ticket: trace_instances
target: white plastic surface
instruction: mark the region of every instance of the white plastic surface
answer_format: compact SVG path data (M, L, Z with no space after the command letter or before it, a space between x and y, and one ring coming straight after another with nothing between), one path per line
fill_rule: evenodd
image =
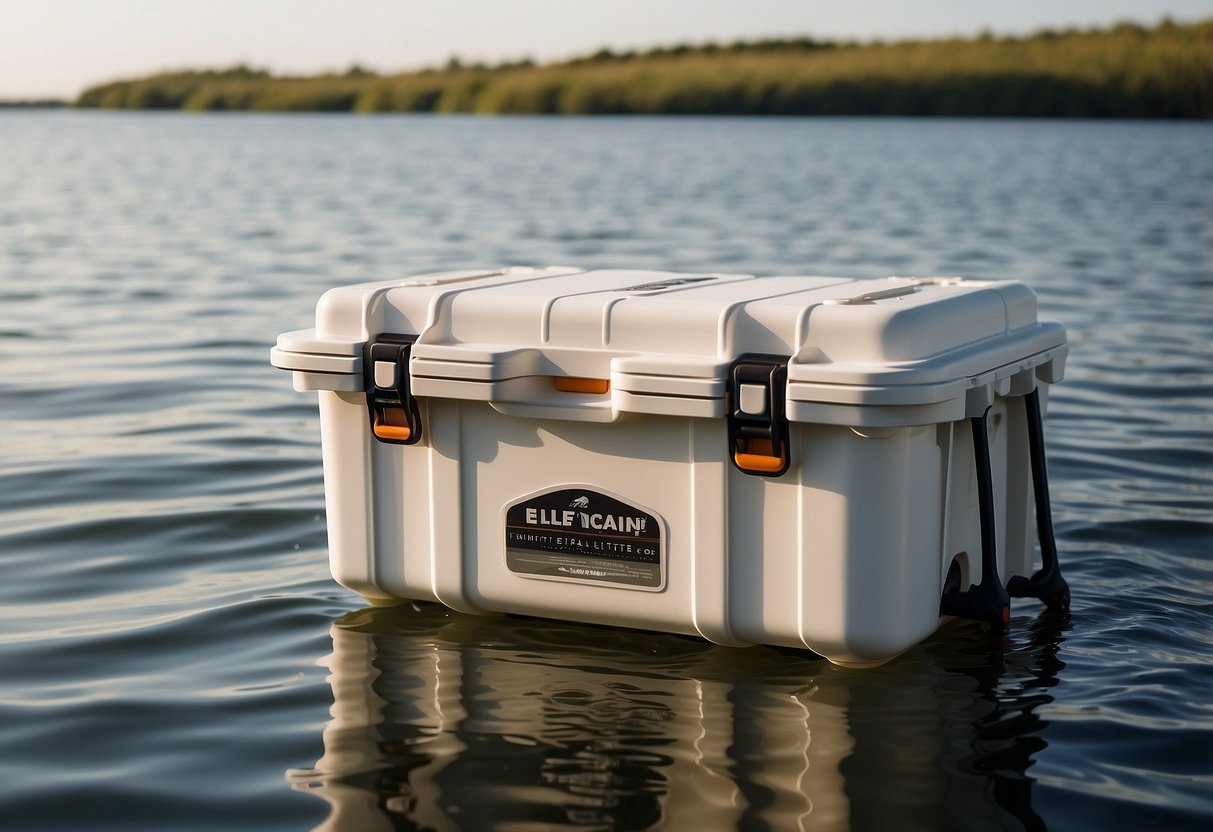
M742 413L759 417L767 412L767 389L764 385L750 384L741 384L738 388L738 397L739 401L738 408Z
M948 279L863 281L841 279L560 269L452 273L332 290L320 301L316 331L283 335L272 360L320 397L332 572L337 580L376 603L430 598L467 612L512 612L702 635L724 644L766 643L808 648L840 663L881 663L935 630L944 577L956 557L968 583L980 580L976 487L968 419L992 406L989 419L1002 579L1029 572L1034 545L1022 394L1060 377L1066 350L1063 328L1036 322L1034 296L1023 284ZM506 509L527 495L566 487L610 495L651 512L663 526L663 585L654 591L587 578L547 578L518 572L506 555ZM729 365L746 352L788 356L789 469L780 477L751 476L733 466L726 431ZM414 446L383 444L371 435L361 375L361 345L380 333L414 335L409 382L422 410L423 439ZM765 387L739 391L742 412L765 412ZM591 392L565 392L555 378L602 380ZM347 361L344 375L327 358Z
M393 388L397 385L399 364L389 361L375 361L373 376L375 386L387 389Z

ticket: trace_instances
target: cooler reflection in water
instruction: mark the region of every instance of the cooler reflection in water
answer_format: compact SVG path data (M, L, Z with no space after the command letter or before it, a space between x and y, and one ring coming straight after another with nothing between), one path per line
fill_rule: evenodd
M1024 773L1045 742L1039 735L1046 725L1035 713L1063 665L1056 656L1065 621L1019 622L1024 643L993 650L981 630L957 625L883 668L846 671L792 650L719 648L700 640L515 617L471 618L433 604L355 612L334 624L332 654L326 658L335 700L316 769L287 773L295 789L310 791L332 805L322 829L665 828L742 829L951 828L1043 828L1031 805L1031 780Z

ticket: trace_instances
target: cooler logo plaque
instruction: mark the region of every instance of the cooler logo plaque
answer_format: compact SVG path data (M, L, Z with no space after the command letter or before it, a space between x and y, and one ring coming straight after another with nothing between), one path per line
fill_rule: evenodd
M506 566L514 573L533 578L612 585L654 591L662 589L665 584L663 526L660 518L643 508L591 487L563 486L555 489L531 495L507 506L505 512Z

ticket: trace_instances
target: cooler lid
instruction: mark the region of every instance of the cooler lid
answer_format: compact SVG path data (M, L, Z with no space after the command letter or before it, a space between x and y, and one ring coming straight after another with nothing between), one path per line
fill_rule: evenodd
M741 274L603 270L520 283L502 284L453 296L413 346L410 370L417 395L485 400L508 414L610 422L625 412L716 418L724 416L727 371L736 353L757 350L791 355L796 303L785 301L823 288L853 282L844 278L784 277L757 278ZM756 301L772 301L759 309Z
M1037 321L1035 294L1017 281L978 281L947 277L920 279L891 278L881 286L854 295L827 299L807 313L805 335L788 366L789 419L808 421L846 421L856 408L903 408L903 416L920 407L942 412L940 406L950 402L962 405L975 389L991 388L993 392L1006 392L1011 378L1022 388L1037 372L1050 381L1060 378L1066 352L1066 333L1061 324ZM831 419L826 417L830 409L812 405L840 406ZM883 417L898 418L889 410Z
M1036 322L1035 295L1021 283L938 278L874 281L843 278L608 270L591 271L557 267L432 274L405 281L331 290L318 307L317 330L282 335L272 362L321 389L362 389L362 345L382 333L417 336L407 365L415 395L488 401L504 413L607 422L626 412L718 418L726 415L726 405L745 391L730 391L730 371L739 356L758 354L786 359L786 417L791 420L851 424L921 424L959 416L977 388L996 392L1015 378L1021 388L1037 373L1059 377L1065 353L1065 330L1058 324Z
M270 353L271 364L276 368L291 371L296 389L302 392L323 389L353 392L361 389L362 357L362 344L347 337L318 335L315 328L282 333Z
M314 390L358 391L363 389L362 368L364 346L371 336L385 332L416 333L427 326L434 306L445 296L472 287L537 279L554 275L579 273L584 270L573 267L551 267L544 269L513 267L509 268L449 271L416 275L409 278L339 287L327 291L316 305L316 328L283 333L271 351L271 365L292 372L295 388L302 391Z

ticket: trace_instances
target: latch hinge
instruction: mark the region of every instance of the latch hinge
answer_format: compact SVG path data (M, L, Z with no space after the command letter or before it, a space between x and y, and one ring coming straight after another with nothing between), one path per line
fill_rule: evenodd
M408 445L417 443L422 437L422 423L418 406L410 388L409 361L412 346L417 336L389 335L384 334L369 340L364 347L363 372L369 415L374 436L381 442Z
M785 410L788 358L774 355L748 354L737 358L729 369L727 426L730 455L734 465L745 473L760 476L779 477L789 468L789 430Z

